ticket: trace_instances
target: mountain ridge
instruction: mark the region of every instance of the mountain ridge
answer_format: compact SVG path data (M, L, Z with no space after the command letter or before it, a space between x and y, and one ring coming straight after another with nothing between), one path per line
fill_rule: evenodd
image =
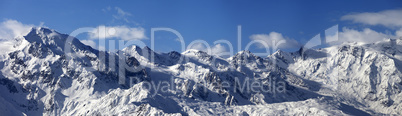
M264 58L253 54L249 51L242 51L226 59L210 55L203 51L191 50L181 53L173 51L168 53L156 53L148 47L141 48L134 45L125 48L116 52L99 51L81 43L78 39L74 38L69 44L66 39L71 39L69 35L61 34L53 30L44 28L34 28L18 42L14 51L7 53L1 61L0 86L1 91L0 104L10 104L14 105L8 108L0 107L0 111L14 115L19 110L21 114L36 115L96 115L100 114L105 115L127 114L136 115L208 115L231 114L250 115L276 113L286 114L335 115L349 115L370 114L374 115L391 114L400 115L402 110L401 102L402 76L401 70L402 48L402 39L391 39L371 44L345 44L319 49L310 49L303 52L294 52L290 53L280 50ZM66 48L76 55L67 57ZM292 111L282 107L300 109ZM270 107L270 110L261 110L265 107ZM281 107L272 107L279 104ZM255 109L262 112L254 112Z

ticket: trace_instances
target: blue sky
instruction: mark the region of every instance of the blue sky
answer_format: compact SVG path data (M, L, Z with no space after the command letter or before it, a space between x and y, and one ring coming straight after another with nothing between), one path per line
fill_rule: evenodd
M288 47L280 47L286 51L293 51L308 41L319 33L323 34L325 30L337 24L340 31L351 31L364 32L367 28L369 32L387 35L396 35L401 26L392 26L376 22L372 23L359 20L358 15L364 13L378 13L395 10L398 12L402 7L402 1L392 0L364 1L366 0L356 1L324 1L320 0L314 1L310 0L296 1L246 1L242 0L232 1L220 1L216 0L196 1L173 0L171 1L161 0L157 1L153 0L145 1L118 1L118 2L106 1L0 1L0 18L3 22L14 20L25 25L44 26L55 30L59 32L68 34L79 28L86 27L98 27L102 25L109 27L121 27L139 33L143 32L143 35L131 39L141 41L150 46L151 28L164 27L170 28L176 30L183 36L186 46L195 40L204 40L214 48L212 51L219 51L221 46L228 52L228 46L222 43L220 47L213 44L217 40L227 40L232 43L234 52L239 51L237 44L237 26L241 24L242 30L242 50L252 40L275 38L280 38L285 39ZM177 37L173 34L168 32L156 32L155 37L155 51L163 52L176 51L181 51L180 43L176 41ZM84 34L76 37L80 40L97 42L95 38ZM264 47L253 45L249 50L253 52L262 52ZM122 36L115 36L108 39L111 40L121 40ZM202 47L194 47L200 49L206 49ZM347 15L352 15L348 19ZM401 17L394 17L397 19Z

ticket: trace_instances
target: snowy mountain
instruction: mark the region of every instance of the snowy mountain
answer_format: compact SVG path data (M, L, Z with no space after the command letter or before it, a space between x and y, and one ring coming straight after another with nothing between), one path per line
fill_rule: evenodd
M267 115L271 114L296 115L377 115L389 114L401 115L402 64L402 39L395 40L391 39L371 44L350 43L319 49L300 50L292 53L278 51L271 55L264 58L255 55L249 51L242 51L227 59L220 58L197 50L188 50L182 53L173 51L168 53L158 53L147 47L130 46L116 52L99 51L83 44L76 38L45 28L33 28L26 36L15 39L12 50L1 54L0 65L0 113L8 115Z
M330 95L335 97L340 101L371 113L397 114L400 115L402 106L400 105L401 101L402 77L401 68L401 51L402 39L388 39L380 42L369 44L353 43L343 44L337 47L331 47L319 50L309 51L311 52L304 56L311 56L311 53L320 54L328 54L328 57L312 57L304 59L296 58L296 63L290 65L288 69L296 74L300 75L307 79L325 83L335 82L336 88ZM320 90L318 93L323 94L328 94L328 92ZM332 78L332 80L327 78Z

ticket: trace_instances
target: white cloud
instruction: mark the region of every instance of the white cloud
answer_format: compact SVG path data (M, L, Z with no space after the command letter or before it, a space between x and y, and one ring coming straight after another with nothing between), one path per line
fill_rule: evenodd
M5 54L3 53L8 53L15 50L16 49L12 46L16 44L14 42L16 41L0 41L0 55Z
M109 6L101 10L104 12L110 11L111 9L111 7Z
M362 30L361 31L347 28L343 28L341 32L338 33L338 43L331 43L334 44L338 44L344 42L352 42L369 43L373 43L379 41L381 41L388 38L395 38L396 36L391 34L387 34L375 31L371 29L367 28L366 28ZM331 38L334 38L334 36L330 36L326 38L328 39ZM396 32L397 34L399 33L397 32Z
M263 48L275 48L275 45L277 49L297 48L298 48L301 46L296 40L285 37L280 33L274 32L272 32L268 34L255 34L250 36L250 40L251 39L255 41L259 41L258 47ZM264 43L261 43L262 42Z
M373 29L366 28L360 31L360 30L349 29L347 28L343 28L342 32L339 32L339 38L340 42L350 41L357 42L367 43L371 43L383 40L385 38L401 38L402 36L402 9L397 9L393 10L386 10L378 12L369 12L357 13L346 15L341 17L341 20L350 20L354 22L355 23L360 23L373 26L378 25L384 26L393 29L400 29L395 31L395 35L387 33L383 33L372 30Z
M226 48L222 45L221 44L217 44L211 48L211 50L212 54L220 56L219 55L219 54L227 52Z
M209 47L207 47L202 43L194 43L196 44L192 45L190 49L194 49L202 51L209 53L208 54L219 56L224 56L227 54L223 54L227 52L226 47L220 44L217 44L214 46L207 48ZM212 52L210 53L207 52Z
M117 10L117 14L112 16L116 19L120 19L123 20L128 23L130 22L128 19L129 16L132 16L132 14L121 9L122 8L116 7L115 8L116 12Z
M91 34L90 32L89 34L89 38L92 39L104 39L115 38L119 38L125 40L134 40L147 39L147 37L145 35L145 31L144 29L140 27L134 28L123 26L112 26L108 27L102 26L98 26L97 29L92 30Z
M103 9L101 10L106 13L109 12L113 13L113 21L116 20L122 20L126 22L127 23L132 23L136 24L136 22L129 20L129 17L133 16L132 15L131 13L123 10L122 8L118 7L114 7L114 9L111 9L113 8L109 6Z
M200 43L196 43L190 47L190 49L194 49L204 51L208 51L207 47L205 46L203 45L205 44Z
M388 10L377 12L370 12L358 13L346 15L341 17L341 20L351 20L356 23L361 23L371 25L382 25L388 27L402 27L402 9L399 9L395 10Z
M13 46L15 43L14 38L23 36L27 34L29 34L28 33L34 25L32 25L22 24L22 23L15 20L7 19L9 20L4 20L4 21L0 23L0 54L7 53L11 51L15 50Z
M31 29L33 26L34 25L30 25L22 24L22 23L15 20L6 20L0 24L0 40L8 40L13 39L18 36L23 36L27 34Z
M395 32L397 38L402 38L402 28L398 30Z
M118 15L123 16L131 16L132 14L128 12L123 11L121 8L117 7L114 8L117 10Z

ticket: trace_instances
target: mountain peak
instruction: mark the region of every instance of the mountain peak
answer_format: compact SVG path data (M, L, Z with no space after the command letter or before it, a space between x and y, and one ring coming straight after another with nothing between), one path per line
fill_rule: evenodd
M41 34L39 33L45 34L49 34L56 31L54 31L54 30L42 27L34 27L30 30L32 31L36 31L37 34Z
M275 55L280 55L278 56L285 55L290 55L290 53L283 51L279 49L280 50L278 50L272 54L268 56Z
M258 56L257 56L251 52L247 50L242 50L244 51L241 51L237 53L233 56L227 59L230 60L259 60L263 59L261 58Z
M151 51L153 50L147 46L144 46L143 49Z
M294 63L293 56L291 55L292 54L281 50L279 50L274 53L268 56L269 59L280 61L284 63L286 65L288 65L290 63ZM282 65L278 65L282 67L284 66Z
M66 34L61 34L54 30L42 27L33 27L29 33L23 37L29 44L27 44L28 49L41 49L45 50L47 49L53 52L58 54L62 54L64 53L66 48L72 50L70 49L81 50L92 50L94 49L89 46L87 46L74 37ZM45 52L49 52L47 51L42 51Z
M125 48L122 49L125 51L129 50L130 51L134 51L132 50L137 51L142 50L139 46L135 45L131 45Z
M200 50L194 49L189 49L185 51L181 54L184 54L193 53L200 52Z
M201 57L209 56L207 57L211 56L211 55L204 51L199 50L195 49L189 49L182 53L183 55L192 56L203 56Z
M251 52L247 50L242 50L244 51L241 51L234 55L234 57L242 56L243 57L259 57L257 56Z
M58 34L60 34L54 30L42 27L32 27L31 29L26 36L33 35L43 36L44 35L49 35L53 33Z
M41 27L33 27L28 34L24 36L25 39L31 43L33 42L42 43L48 43L48 41L52 41L54 39L64 39L61 41L63 41L68 37L67 35L63 35L53 30L47 28ZM61 37L59 36L63 36L64 37ZM57 36L58 36L58 37L54 37Z
M248 50L242 50L244 51L240 51L236 54L253 54Z
M142 55L142 53L143 49L136 45L131 45L127 47L122 50L124 52L128 54L134 55L135 54Z

